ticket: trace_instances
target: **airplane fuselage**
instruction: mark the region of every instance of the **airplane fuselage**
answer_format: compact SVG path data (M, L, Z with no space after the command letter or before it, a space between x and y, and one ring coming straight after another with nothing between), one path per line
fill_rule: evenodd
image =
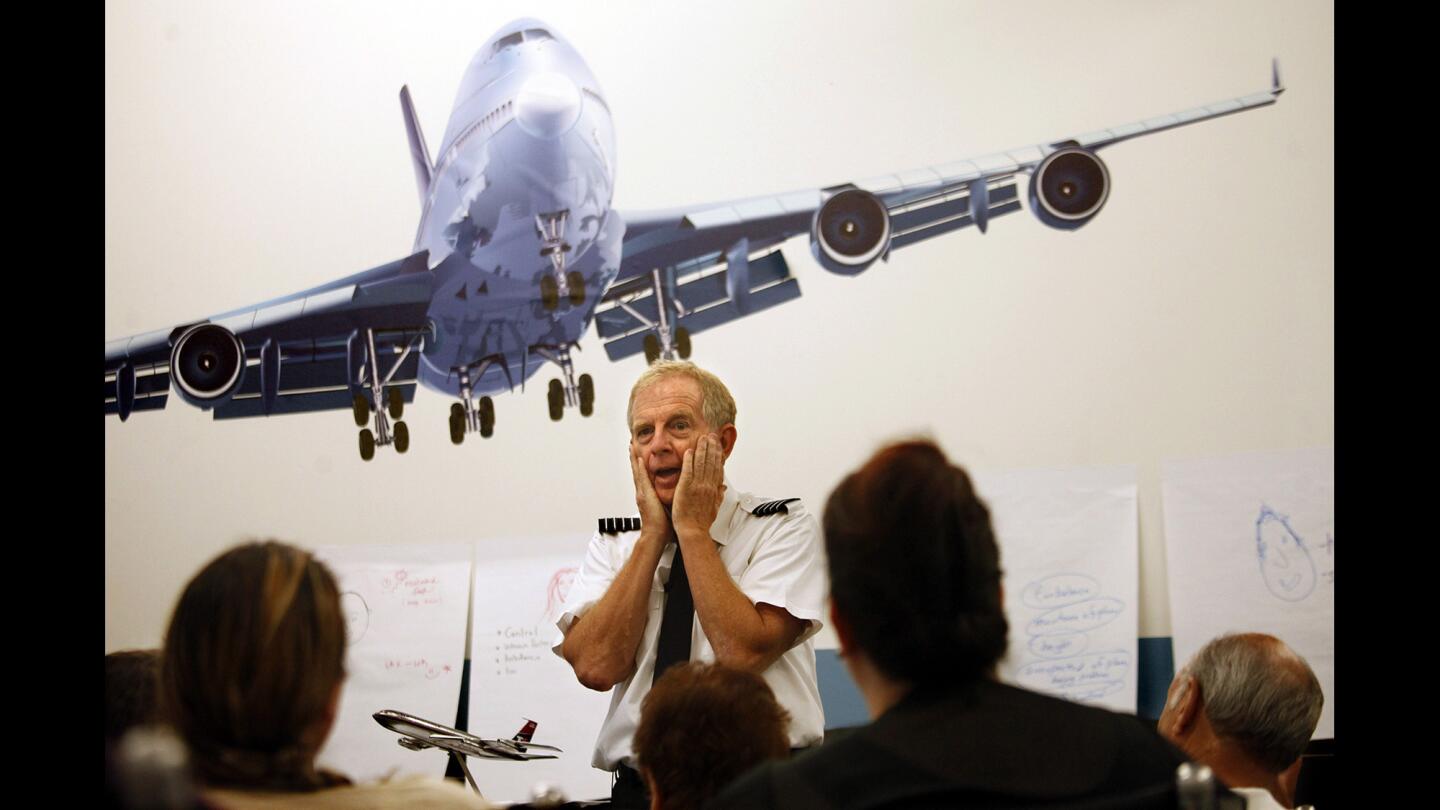
M570 346L584 334L600 296L619 271L624 225L611 209L615 161L614 128L597 82L577 52L543 23L521 19L504 27L476 53L465 73L438 152L413 249L427 251L435 279L427 315L434 329L424 346L419 376L424 386L454 396L460 395L461 369L467 369L474 395L504 390L534 374L545 362L533 349ZM558 306L549 309L541 303L542 278L553 277L560 293ZM583 281L583 296L575 287L576 272Z

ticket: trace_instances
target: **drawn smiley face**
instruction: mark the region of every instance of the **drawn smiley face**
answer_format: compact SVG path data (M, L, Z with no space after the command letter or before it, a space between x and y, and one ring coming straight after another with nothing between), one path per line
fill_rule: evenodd
M1273 595L1285 601L1298 601L1308 596L1314 589L1317 577L1316 567L1304 540L1291 528L1287 517L1276 512L1266 505L1262 505L1256 524L1256 552L1264 582Z
M369 619L369 610L368 605L364 599L358 592L348 591L341 595L341 607L346 623L348 645L353 646L361 640L368 629Z

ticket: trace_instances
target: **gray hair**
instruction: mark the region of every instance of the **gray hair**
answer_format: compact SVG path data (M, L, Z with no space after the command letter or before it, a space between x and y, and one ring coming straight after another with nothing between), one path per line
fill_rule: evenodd
M1283 771L1301 756L1318 722L1324 699L1319 681L1305 660L1274 636L1255 633L1222 635L1202 647L1181 672L1196 678L1205 714L1218 737L1238 745L1250 759L1275 774Z
M732 395L722 381L715 375L688 361L659 360L649 366L633 385L627 408L627 431L633 427L633 404L638 393L644 389L668 377L679 376L695 380L701 391L702 415L711 430L718 431L726 425L736 423L736 405Z

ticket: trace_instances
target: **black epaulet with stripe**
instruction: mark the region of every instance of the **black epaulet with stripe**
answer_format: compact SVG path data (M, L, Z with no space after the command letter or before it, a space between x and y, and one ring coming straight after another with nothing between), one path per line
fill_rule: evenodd
M636 517L625 517L615 518L598 518L599 532L603 534L618 534L626 532L639 531L641 527L640 519Z
M753 509L751 513L756 516L767 516L777 514L788 514L789 510L787 504L801 499L797 497L771 501L761 504Z

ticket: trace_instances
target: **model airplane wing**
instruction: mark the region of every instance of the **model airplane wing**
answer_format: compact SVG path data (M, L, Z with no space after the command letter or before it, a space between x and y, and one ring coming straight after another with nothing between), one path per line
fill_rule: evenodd
M812 254L825 269L844 275L858 274L893 250L972 225L984 232L990 220L1020 210L1018 176L1029 173L1028 200L1032 212L1047 226L1076 229L1094 217L1109 196L1109 173L1094 152L1122 141L1274 103L1284 90L1275 61L1270 89L1124 125L960 161L818 189L654 212L623 213L627 226L621 267L595 314L596 328L612 361L644 351L648 358L689 354L689 335L800 296L779 245L794 236L809 232Z
M212 411L217 419L355 407L355 394L370 395L367 376L375 366L406 403L414 397L418 354L410 350L423 332L433 273L427 266L427 253L423 252L305 291L204 319L105 343L105 412L126 419L132 411L163 409L173 381L176 392L187 401ZM377 363L368 363L373 344Z

